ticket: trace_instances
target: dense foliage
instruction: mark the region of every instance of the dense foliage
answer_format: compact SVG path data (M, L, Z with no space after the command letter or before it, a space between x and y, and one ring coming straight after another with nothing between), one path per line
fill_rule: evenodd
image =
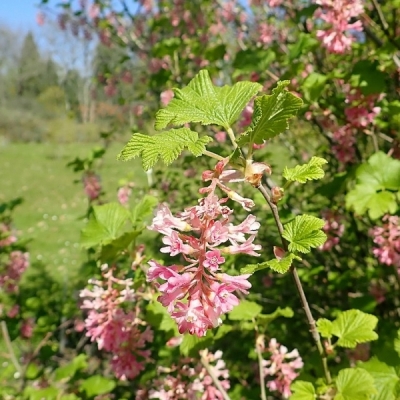
M29 243L19 242L11 220L18 199L1 205L0 240L3 351L10 357L2 374L1 395L6 399L257 399L290 398L296 400L329 399L341 400L396 399L400 397L400 145L400 51L399 2L371 0L262 1L166 0L117 1L64 1L58 5L42 0L39 23L51 23L55 11L60 29L71 32L77 40L100 41L96 55L93 97L129 109L129 122L122 118L101 135L102 146L94 148L87 158L77 158L68 164L81 176L88 205L80 242L87 255L77 281L63 289L45 277L40 264L28 266L33 271L29 281L19 281L29 264ZM120 148L119 161L139 157L148 177L148 186L123 181L114 202L102 190L98 167L111 142L117 140L128 122L132 128L131 140ZM38 85L25 79L19 89L37 96ZM34 54L32 42L27 36L24 53Z

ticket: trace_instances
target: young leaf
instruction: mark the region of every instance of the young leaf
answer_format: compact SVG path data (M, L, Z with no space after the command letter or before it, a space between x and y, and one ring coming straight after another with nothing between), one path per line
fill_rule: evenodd
M139 133L133 134L131 138L120 153L117 158L124 161L140 156L142 157L142 163L145 170L151 169L160 157L164 163L168 165L178 158L185 147L196 157L200 156L206 149L205 145L213 139L207 135L199 138L198 133L186 128L173 129L153 136L144 135Z
M115 240L118 236L118 232L122 227L129 217L128 211L121 205L118 203L115 202L93 207L94 212L85 228L81 231L81 245L85 248L90 248L99 245L105 245Z
M321 318L317 320L317 329L319 333L321 333L322 336L326 338L331 338L332 336L332 330L333 326L332 322L327 319L323 318Z
M282 274L287 272L291 266L292 263L295 258L300 258L295 255L289 252L286 256L279 260L277 259L273 259L262 263L254 264L249 264L244 267L240 270L241 274L252 274L257 271L259 271L263 269L270 268L275 271Z
M324 175L324 170L320 167L328 162L325 159L317 157L312 157L310 161L306 164L297 166L293 168L289 168L285 167L283 173L283 177L289 181L296 181L304 184L307 180L316 180L321 179Z
M262 309L262 307L256 303L250 301L244 300L239 303L239 305L234 308L229 314L229 319L234 320L250 320L254 318L261 313Z
M270 139L285 131L288 127L288 120L294 116L303 104L302 100L285 89L288 85L290 81L279 81L276 88L272 90L272 95L266 95L258 97L254 100L254 110L252 122L248 129L238 138L237 143L241 146L248 144L262 144L264 140Z
M260 314L256 317L260 322L261 323L267 324L279 317L292 318L294 314L293 310L289 307L286 307L283 309L279 307L272 313L268 314Z
M202 69L184 89L174 89L174 97L167 107L158 111L156 115L155 129L159 130L163 129L169 125L177 126L192 122L207 125L213 124L223 126L226 130L235 122L246 105L250 100L263 87L260 84L251 82L238 82L231 87L227 86L221 87L214 86L207 71Z
M348 368L340 371L337 378L336 383L337 388L338 392L334 398L334 400L369 400L372 395L376 393L376 390L374 386L374 379L369 373L362 369L356 368L352 369Z
M326 234L320 230L325 224L324 220L308 215L303 215L295 217L295 219L285 225L283 235L284 238L289 241L289 251L298 251L302 253L308 253L311 249L322 245L326 240Z
M362 343L378 339L378 335L373 331L376 327L378 320L374 315L366 314L359 310L349 310L341 313L332 323L332 334L338 337L337 345L343 347L354 348L358 343Z
M290 398L292 400L315 400L317 397L314 386L310 382L302 381L295 381L291 386L291 391L292 389L293 393Z
M380 361L375 357L372 357L369 361L357 364L358 367L364 369L372 376L374 380L374 384L377 392L370 400L396 400L395 389L396 389L396 385L400 384L400 379L396 372L395 368L384 363Z

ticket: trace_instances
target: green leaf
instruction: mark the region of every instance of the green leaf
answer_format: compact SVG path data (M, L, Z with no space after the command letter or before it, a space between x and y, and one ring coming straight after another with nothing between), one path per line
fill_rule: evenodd
M327 319L323 318L321 318L317 320L317 329L320 334L324 337L327 338L331 338L332 336L332 332L333 326L332 322Z
M210 329L205 337L199 337L195 335L185 334L180 347L180 353L186 356L198 357L198 352L203 349L207 348L213 341L213 335Z
M200 123L204 125L214 124L222 126L227 130L235 122L246 105L250 100L263 87L260 84L251 82L239 82L232 86L217 87L212 84L208 71L202 69L184 89L174 89L174 97L166 108L159 110L156 115L155 129L160 130L170 125L178 126L187 123Z
M154 301L156 302L149 303L145 310L147 310L146 319L155 329L167 332L172 331L174 334L174 336L178 336L179 334L176 322L172 318L165 307L161 305L158 301Z
M359 343L367 342L378 339L378 335L373 331L376 327L378 320L374 315L364 313L359 310L349 310L341 313L332 323L332 334L338 337L337 345L342 347L353 348Z
M327 76L318 73L312 72L314 73L310 73L304 81L301 87L304 93L304 97L307 101L312 102L317 101L320 97L324 89L327 80Z
M85 392L88 397L109 393L116 387L115 381L110 379L105 378L99 375L95 375L83 381L80 386L80 390Z
M231 331L232 331L233 327L231 325L223 324L218 328L217 332L214 337L214 340L217 340L222 338L228 333Z
M231 320L251 320L261 313L262 309L262 307L256 303L250 301L244 300L239 303L239 305L234 308L228 315Z
M233 68L236 70L247 71L252 72L256 70L266 70L269 66L276 58L275 52L271 49L247 49L245 50L241 50L237 52L235 58L233 62Z
M64 379L68 380L72 378L78 370L81 370L87 368L88 364L87 363L87 355L83 354L80 354L74 358L70 363L64 366L60 367L55 370L55 380L59 381L60 380Z
M206 144L213 139L208 136L199 137L198 133L186 128L180 128L178 129L172 129L153 136L144 135L139 133L135 133L118 156L119 160L127 161L138 156L142 156L142 163L145 170L151 169L160 157L165 164L169 165L180 156L185 147L196 157L200 156L206 149Z
M297 256L289 252L287 255L279 260L278 259L274 259L261 263L255 264L251 264L247 265L240 270L241 274L252 274L257 271L259 271L263 269L270 268L275 271L282 274L287 272L291 266L294 259L300 259Z
M353 369L349 368L340 371L337 378L336 383L338 393L335 395L334 400L369 400L372 395L376 393L376 390L374 386L374 379L369 373L362 369L358 368Z
M317 398L316 393L314 387L311 382L301 381L295 381L291 386L291 390L293 393L290 398L290 400L313 400Z
M93 207L94 212L86 226L81 233L81 245L85 248L90 248L99 245L105 245L111 242L118 237L118 233L129 217L128 211L121 205L118 203L115 202Z
M147 216L152 215L152 213L159 201L156 197L149 195L145 195L135 206L132 211L131 218L133 224L137 224L136 223L144 220Z
M377 152L370 157L367 163L362 164L357 168L356 175L357 182L354 188L346 196L346 207L350 209L354 209L355 213L361 215L367 212L372 219L377 219L388 213L393 214L397 212L398 206L396 199L396 193L399 194L400 186L400 161L392 158L382 152Z
M260 322L266 324L270 323L274 320L279 317L292 318L294 314L293 310L289 307L282 308L278 307L273 313L267 314L260 314L256 317Z
M142 231L133 231L131 232L126 232L122 235L117 238L101 248L100 259L102 263L109 262L115 260L118 255L121 251L126 250L133 240L135 240Z
M237 143L241 146L255 143L262 144L264 140L271 139L284 131L289 127L288 120L294 116L303 104L302 100L285 89L288 85L290 81L279 81L276 88L272 90L272 95L265 95L256 98L254 102L254 111L251 124L244 134L238 138Z
M304 184L308 180L316 180L321 179L324 175L324 170L320 167L328 162L325 159L317 157L312 157L310 161L307 164L299 165L293 168L289 168L285 167L283 172L283 176L286 180L291 181L296 181Z
M326 240L326 234L320 230L325 224L324 220L308 215L303 215L295 217L297 218L284 225L284 231L282 236L289 241L289 251L298 251L302 253L308 253L311 249L322 245Z
M372 357L369 361L357 364L358 367L364 369L372 376L374 380L374 384L377 392L370 400L396 400L395 392L396 386L400 383L400 379L396 372L395 368L384 363L380 361L375 357Z
M385 80L386 74L378 69L379 65L378 61L362 60L354 64L350 80L351 85L355 87L359 87L363 94L366 95L377 93L382 93L386 92L386 84Z
M42 399L51 400L55 400L59 394L59 389L51 386L41 389L40 389L32 387L26 387L24 391L24 396L28 396L27 397L23 397L31 400L44 400Z

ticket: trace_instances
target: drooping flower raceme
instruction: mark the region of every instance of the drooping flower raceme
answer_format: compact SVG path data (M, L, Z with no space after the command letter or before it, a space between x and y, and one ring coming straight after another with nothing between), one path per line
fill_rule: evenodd
M144 369L144 362L150 357L150 350L145 350L146 342L152 342L154 335L148 326L144 330L139 328L143 324L134 310L124 310L120 304L135 300L135 295L131 287L133 283L131 279L120 280L113 276L113 270L111 269L103 274L104 280L90 280L89 283L93 286L92 289L85 288L79 295L84 298L82 309L88 310L88 315L85 321L86 335L96 342L99 348L113 354L111 365L116 377L122 380L133 379Z
M251 285L247 280L250 275L231 276L222 272L220 267L225 261L224 255L242 253L259 257L261 246L253 243L260 225L251 214L240 225L232 225L229 218L233 212L228 206L224 205L229 198L240 203L244 209L249 210L254 204L253 200L244 198L223 184L224 179L235 175L235 171L222 171L227 162L220 161L214 171L203 172L203 181L212 181L208 187L201 189L201 193L207 193L206 197L202 198L197 206L189 208L174 217L166 204L161 204L149 229L162 233L164 246L160 251L172 255L182 255L186 265L163 266L154 260L149 261L150 267L147 274L148 281L154 281L159 278L165 281L163 284L155 283L162 294L158 300L165 306L178 325L180 333L187 332L203 337L209 328L217 327L221 322L220 316L232 310L239 302L238 298L232 293L238 290L246 294ZM219 199L215 191L218 187L227 194L228 198ZM224 243L228 243L225 247L218 247Z
M270 355L268 360L263 360L264 372L265 376L274 378L266 383L269 390L279 392L284 398L288 398L291 394L290 386L293 380L299 375L296 370L300 369L304 366L302 359L299 354L297 348L288 353L288 349L284 346L278 343L276 339L272 337L266 350Z
M148 389L140 389L136 395L136 400L154 399L163 400L223 400L224 398L221 392L215 386L213 380L202 363L197 360L190 358L183 358L178 365L173 365L168 368L162 367L158 367L158 378L154 379ZM229 372L226 368L225 363L222 359L222 351L217 351L213 354L206 349L200 352L201 358L207 362L212 371L215 378L218 379L224 390L230 389Z
M327 236L326 242L321 246L320 245L320 250L325 251L329 251L335 246L339 244L341 236L343 235L345 228L344 224L342 222L342 217L338 213L331 210L325 210L321 213L325 222L325 226L324 224L323 230Z

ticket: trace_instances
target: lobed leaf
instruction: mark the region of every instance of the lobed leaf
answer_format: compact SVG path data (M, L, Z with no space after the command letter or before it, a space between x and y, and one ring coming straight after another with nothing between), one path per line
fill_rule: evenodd
M349 191L346 197L346 207L354 210L356 214L361 215L367 212L372 220L380 218L387 213L394 214L398 209L398 205L396 197L400 192L400 161L394 159L382 152L376 152L369 158L367 162L358 167L356 173L357 182L353 190Z
M371 400L396 400L396 386L400 384L400 379L394 367L390 366L385 363L380 361L376 357L372 357L368 362L358 363L357 367L364 369L372 376L374 380L374 384L377 391L375 395L371 397Z
M277 87L272 91L272 95L265 95L256 98L254 102L254 111L251 124L247 130L238 138L237 143L241 146L248 144L262 144L264 140L271 139L289 128L288 120L294 116L304 103L301 99L286 90L290 81L279 81Z
M317 397L314 386L310 382L302 381L295 381L291 386L290 390L291 389L293 393L290 398L292 400L315 400Z
M320 230L325 224L324 220L308 215L302 215L297 217L289 223L285 224L284 228L283 237L290 242L288 247L290 251L298 251L302 253L308 253L311 249L322 245L326 240L326 234Z
M105 204L93 207L93 215L89 220L85 228L82 229L81 234L81 245L85 248L90 248L99 245L106 245L118 238L118 232L122 227L129 217L129 213L123 206L115 202Z
M301 259L292 253L288 253L287 255L279 260L275 258L271 260L256 264L249 264L242 268L240 271L241 274L252 274L257 271L264 270L262 269L270 268L275 271L282 274L287 272L290 268L294 259Z
M217 87L212 84L208 71L202 69L184 89L174 89L174 97L166 108L159 110L156 115L155 128L159 130L163 129L170 125L178 126L187 123L200 123L204 125L208 125L213 124L223 126L226 130L235 122L246 105L261 89L262 85L252 82L239 82L231 86Z
M338 391L333 400L369 400L376 392L374 384L374 380L372 376L366 371L362 369L358 368L349 368L343 369L339 372L336 382L337 390Z
M200 156L206 149L205 145L213 139L208 136L199 137L198 133L186 128L180 128L170 130L154 136L150 136L137 133L133 134L131 138L119 155L117 159L126 161L138 156L142 156L142 163L145 170L151 169L160 157L164 163L168 165L178 158L185 147L196 157Z
M289 168L285 167L283 172L283 176L286 180L291 181L296 181L300 183L304 183L308 180L316 180L321 179L324 175L324 170L320 167L328 162L324 159L319 157L312 157L310 161L306 164L297 166L293 168Z

